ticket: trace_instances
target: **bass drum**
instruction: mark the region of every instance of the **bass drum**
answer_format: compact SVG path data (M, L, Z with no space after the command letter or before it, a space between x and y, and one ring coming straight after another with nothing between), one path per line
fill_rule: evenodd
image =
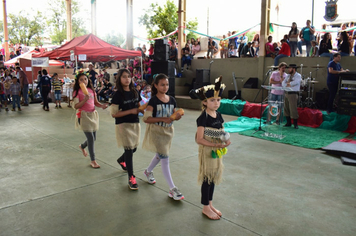
M300 87L300 91L307 91L308 85L308 83L311 79L309 77L305 79L304 78L301 80Z

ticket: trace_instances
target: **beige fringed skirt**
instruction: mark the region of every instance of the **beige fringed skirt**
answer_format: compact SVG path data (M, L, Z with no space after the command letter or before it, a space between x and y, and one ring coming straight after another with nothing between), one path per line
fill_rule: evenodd
M126 150L131 150L137 148L139 144L140 136L140 132L141 128L139 123L123 123L116 125L116 135L117 143L118 147L122 147Z
M170 150L174 132L174 128L173 125L169 127L163 127L159 125L155 124L147 124L144 138L142 146L143 149L153 152L157 153L160 155L164 157L168 157L169 155L169 150Z
M80 122L76 114L75 124L75 128L81 130L85 132L94 132L98 130L99 128L99 116L97 111L96 110L92 112L89 112L81 111L80 118ZM75 112L79 112L78 110Z
M199 165L198 184L202 184L204 180L207 180L209 184L212 182L216 185L220 184L222 180L222 175L224 167L222 160L222 158L212 158L212 151L216 151L218 148L211 147L202 145L199 145ZM219 129L209 128L206 127L204 133L204 139L214 143L220 143L222 142L219 137L219 135L223 129Z

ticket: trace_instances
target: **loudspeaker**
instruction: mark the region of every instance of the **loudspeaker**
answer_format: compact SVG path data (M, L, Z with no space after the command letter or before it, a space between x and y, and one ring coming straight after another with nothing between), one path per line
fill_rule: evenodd
M243 88L257 88L258 86L258 78L249 78L244 85Z
M151 64L151 73L152 75L161 73L165 74L170 78L175 77L175 62L173 61L152 61Z
M196 74L195 87L199 88L208 84L210 84L210 70L208 69L196 69Z
M155 47L157 45L161 45L166 44L167 46L168 42L168 39L159 39L155 41Z
M323 110L327 109L327 104L329 97L329 91L326 89L322 89L324 90L321 90L317 92L316 93L316 104L319 109L323 109Z
M167 94L172 96L175 97L175 62L173 61L152 61L151 64L151 71L152 75L163 73L169 77L169 89L167 93Z
M154 50L154 60L157 61L167 61L169 58L169 45L165 44L156 44Z

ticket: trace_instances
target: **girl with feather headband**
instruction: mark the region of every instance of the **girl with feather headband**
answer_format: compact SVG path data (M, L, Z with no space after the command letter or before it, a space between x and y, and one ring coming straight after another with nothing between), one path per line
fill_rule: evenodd
M198 180L201 185L201 202L203 205L202 213L212 220L219 220L223 214L212 205L213 196L215 184L219 184L221 182L223 169L222 157L227 151L226 147L230 145L229 133L224 132L223 125L224 120L221 115L217 110L219 107L222 93L225 88L225 85L221 83L222 78L221 76L215 80L215 84L202 87L202 88L190 91L191 98L202 100L203 110L197 121L197 126L196 141L199 146L199 171Z

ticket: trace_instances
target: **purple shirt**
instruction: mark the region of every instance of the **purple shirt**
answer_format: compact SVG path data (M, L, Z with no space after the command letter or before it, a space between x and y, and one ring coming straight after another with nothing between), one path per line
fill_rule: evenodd
M282 82L281 78L280 73L279 71L274 71L276 72L273 72L270 78L275 82L281 82L277 84L271 84L272 87L282 87ZM282 90L278 90L272 89L271 92L272 94L279 95L283 95L284 93L284 91ZM283 78L286 78L287 74L285 72L283 75Z
M10 90L12 95L19 95L21 88L20 84L18 83L14 84L16 83L14 83L10 85Z

